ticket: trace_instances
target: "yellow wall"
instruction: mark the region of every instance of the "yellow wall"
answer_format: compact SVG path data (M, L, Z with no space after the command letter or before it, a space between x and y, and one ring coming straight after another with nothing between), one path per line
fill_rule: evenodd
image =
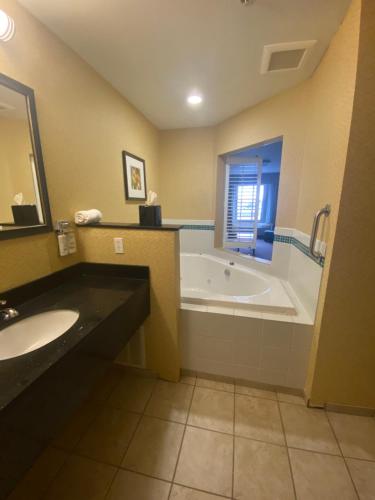
M283 138L280 181L276 225L286 227L295 227L300 180L303 159L306 122L306 108L309 96L309 82L305 82L299 86L272 98L224 122L217 127L216 151L219 155L279 137ZM222 206L217 206L218 214L222 214ZM224 197L218 196L218 201Z
M305 158L298 217L301 224L308 224L307 213L302 213L306 210L313 213L327 202L331 204L332 211L322 227L322 233L319 237L328 243L318 303L318 309L310 359L310 366L307 379L306 390L307 395L311 395L311 387L320 335L322 309L324 305L328 278L330 273L337 219L340 208L340 200L350 133L358 60L361 6L361 0L353 0L342 25L322 63L323 73L318 67L316 91L311 101L311 122L306 149L308 153ZM344 76L341 67L347 64L349 78ZM326 108L329 112L325 115L325 120L319 119ZM337 96L335 92L338 87L341 91ZM327 132L327 122L330 126L330 133ZM312 179L316 170L318 178ZM336 71L330 71L332 64ZM326 177L330 183L325 182ZM318 181L324 178L324 182Z
M375 3L371 0L362 0L358 64L358 69L349 144L331 264L324 297L318 311L318 323L321 327L314 372L311 376L310 393L312 402L328 402L334 404L375 408L375 362L375 322L373 285L375 278L374 256L375 240L374 230L375 194L374 166L375 162L374 142L375 118L373 103L375 95L375 73L374 58L375 36ZM359 13L359 1L354 3L351 13L356 17Z
M54 272L67 266L75 264L81 260L81 255L78 253L68 256L62 258L58 256L56 235L53 233L49 233L36 236L19 238L0 241L0 292L10 289Z
M308 92L308 82L289 91L285 92L241 113L213 128L208 128L167 131L161 133L161 165L160 180L163 210L163 215L169 218L204 219L214 219L216 208L221 217L222 207L216 207L216 189L217 156L235 150L264 141L282 136L284 140L283 147L277 225L294 227L295 223L305 135L306 107Z
M0 72L34 88L53 218L71 217L76 209L96 207L103 210L105 220L137 221L137 204L124 201L121 151L125 149L146 159L148 189L160 190L165 217L211 219L215 209L217 155L282 136L284 140L277 221L277 225L309 230L313 211L327 200L334 204L334 212L329 224L334 228L343 177L355 75L360 0L355 0L342 27L334 38L320 66L310 80L234 117L215 127L190 131L162 132L160 154L161 164L159 176L159 133L150 123L91 68L13 0L0 0L0 6L16 20L17 35L10 43L0 45ZM364 360L359 380L362 384L361 400L371 403L365 378L373 374L366 354L372 345L370 333L373 329L366 302L365 274L371 266L371 253L364 239L369 234L365 211L372 214L373 197L356 187L360 177L362 186L369 186L372 179L369 150L371 128L367 125L362 129L361 121L370 110L363 102L375 86L365 88L367 55L364 44L374 43L367 21L373 20L370 0L363 0L369 19L363 14L362 62L355 111L344 186L332 263L332 273L328 276L331 254L329 250L320 300L317 329L321 328L320 343L315 364L313 359L309 386L313 398L338 402L346 399L356 404L354 372L361 367L350 355L356 346L358 359ZM112 238L119 231L84 228L79 231L81 254L62 259L57 256L56 237L52 234L0 242L0 291L26 282L81 260L151 265L153 315L147 325L147 349L150 366L167 378L176 379L178 371L177 327L178 287L177 233L121 232L126 239L127 251L122 257L113 255ZM351 368L351 385L346 374L347 390L339 379L346 365ZM353 252L355 237L358 244L358 259L350 261L348 247ZM341 311L353 311L352 300L358 308L352 320ZM353 200L360 203L352 214ZM360 336L356 336L358 324L362 325ZM343 308L336 300L342 296ZM359 157L362 165L354 166ZM367 85L375 83L368 77ZM331 369L338 370L332 378Z
M22 192L24 196L24 203L29 204L35 204L35 194L30 159L29 155L33 153L29 130L29 126L27 120L1 117L0 120L0 170L1 174L0 197L0 222L13 222L13 217L11 206L14 202L13 198L16 193Z
M180 130L163 132L161 136L161 182L163 208L169 218L206 219L214 218L215 210L209 211L207 205L214 206L217 193L216 213L217 223L222 214L223 195L216 190L222 188L222 172L217 176L217 156L279 137L283 137L283 145L277 219L277 226L295 227L304 232L310 233L312 217L316 210L329 201L333 207L333 214L330 221L334 228L340 194L346 155L353 100L357 59L359 24L359 0L354 0L345 20L334 37L321 63L309 80L229 119L211 129ZM189 186L199 186L204 178L206 198L199 189L192 193ZM193 201L190 205L185 202L190 196ZM329 237L328 226L324 239Z
M183 129L164 131L160 132L160 183L163 217L167 218L188 219L214 219L214 207L215 203L213 187L215 180L215 157L214 130L211 126L203 128Z
M0 46L0 72L33 88L35 92L37 112L53 219L70 218L77 209L97 207L102 210L106 221L138 221L138 203L125 202L124 195L121 150L127 150L145 159L148 188L158 191L158 166L159 136L156 128L80 58L18 4L12 0L0 0L0 7L15 19L17 33L13 40ZM179 367L177 341L177 308L180 301L176 295L177 265L174 253L178 251L177 233L138 233L125 233L127 250L125 257L115 262L137 263L151 266L152 302L152 317L147 323L147 350L149 367L159 371L163 377L176 381ZM51 234L0 241L0 291L22 284L84 259L111 262L114 257L111 231L94 231L86 229L77 245L84 252L62 258L58 257L56 235Z
M313 214L327 203L331 204L332 210L329 220L331 227L335 227L345 164L353 104L357 64L360 15L360 0L353 0L341 27L333 38L327 51L311 80L311 88L308 101L309 107L304 150L303 169L299 193L297 220L297 228L309 234L311 227ZM324 240L329 241L328 226Z
M0 7L14 18L17 28L16 36L9 42L0 46L0 72L5 74L33 88L35 92L37 111L53 218L71 217L76 209L98 208L103 211L104 219L108 221L135 221L139 218L136 203L125 203L121 151L126 150L145 159L148 188L158 191L158 130L75 53L59 40L14 0L0 0Z
M91 262L138 265L148 265L150 269L151 285L151 315L145 324L147 367L159 373L162 378L177 381L179 376L178 319L180 300L179 265L179 241L178 232L166 231L80 228L79 237L83 255L83 260ZM113 254L113 237L124 237L125 254Z
M34 89L46 173L53 220L60 218L72 218L73 213L79 209L96 207L102 210L106 221L137 221L137 205L131 202L125 203L124 195L121 151L125 149L146 159L148 188L158 190L158 131L148 121L89 66L16 2L9 0L0 0L0 7L15 19L17 30L16 36L8 43L0 45L0 72L20 81ZM1 262L0 289L7 289L67 265L77 257L57 258L57 243L49 236L38 236L0 242ZM23 248L21 269L28 270L24 274L19 270L19 251Z

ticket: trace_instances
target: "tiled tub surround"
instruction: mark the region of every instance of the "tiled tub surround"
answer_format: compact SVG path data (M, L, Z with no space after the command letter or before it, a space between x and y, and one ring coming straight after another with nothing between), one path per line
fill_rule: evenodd
M93 391L88 401L72 419L59 437L35 464L8 500L89 500L219 500L224 498L238 500L267 500L272 499L295 500L369 500L375 498L375 418L346 415L306 408L301 398L271 391L254 390L239 383L222 383L195 377L182 377L178 384L153 379L137 378L114 368Z
M179 233L180 235L180 251L185 252L196 253L205 252L209 253L214 247L215 225L215 220L199 220L177 219L163 219L163 223L168 224L178 224L182 226Z
M292 294L296 294L303 307L312 319L315 315L324 258L318 261L308 254L308 250L310 235L293 228L281 227L275 227L275 239L273 247L273 254L271 262L249 256L238 255L234 252L225 251L214 248L215 220L166 219L162 222L169 224L178 224L182 226L180 233L180 252L185 253L208 253L229 260L233 261L250 268L276 277L286 281L292 290ZM318 240L316 248L325 254L325 244Z
M190 304L183 304L181 309L180 328L180 345L183 368L199 372L241 379L261 384L267 384L302 390L305 383L312 337L312 325L298 323L298 317L239 310L234 309L230 310L213 306L202 306Z
M214 248L214 221L200 221L169 219L168 223L181 224L180 245L182 256L182 269L181 340L182 367L201 372L244 379L255 383L276 385L300 390L304 388L312 336L312 327L315 315L324 259L314 259L308 254L309 235L291 228L276 227L272 262L267 262L254 258L241 256L234 253ZM207 290L195 290L202 281L202 276L210 280L198 267L187 274L188 286L184 286L184 254L201 254L208 254L221 261L236 263L232 268L248 268L250 272L267 279L269 283L277 283L277 289L291 301L294 311L273 301L274 311L270 308L272 302L264 303L271 294L255 294L260 303L244 305L232 295L232 304L227 301L228 297L207 296ZM319 240L317 244L321 251L326 250ZM196 286L192 283L197 272Z

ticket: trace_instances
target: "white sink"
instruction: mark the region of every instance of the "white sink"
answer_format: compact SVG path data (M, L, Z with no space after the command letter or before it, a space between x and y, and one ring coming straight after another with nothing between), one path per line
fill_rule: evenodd
M28 317L9 326L0 331L0 360L10 359L30 352L42 347L65 333L78 320L79 314L77 311L60 309L46 312Z

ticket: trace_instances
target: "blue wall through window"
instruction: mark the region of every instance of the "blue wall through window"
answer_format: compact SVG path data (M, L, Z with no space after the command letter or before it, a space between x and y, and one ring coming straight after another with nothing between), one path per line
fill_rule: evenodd
M246 227L257 219L257 237L255 249L255 256L269 260L272 260L272 251L273 233L276 223L277 206L279 186L282 148L282 140L278 139L262 146L251 147L236 153L229 153L230 159L235 158L237 165L232 167L234 176L241 174L245 179L239 181L238 177L232 184L236 184L235 189L228 192L227 206L230 211L233 228L239 228L240 233L237 234L238 242L247 240L251 234L247 234ZM249 181L246 177L246 165L240 163L241 158L260 157L263 162L259 191L259 202L258 213L255 215L257 183L255 179ZM242 253L251 254L253 245L243 248L243 244L232 249Z

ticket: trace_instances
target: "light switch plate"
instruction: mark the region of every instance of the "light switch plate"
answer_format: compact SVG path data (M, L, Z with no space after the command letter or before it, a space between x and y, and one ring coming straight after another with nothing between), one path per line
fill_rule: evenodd
M115 238L113 238L114 245L114 249L115 253L119 254L123 254L124 252L123 238L119 237Z

